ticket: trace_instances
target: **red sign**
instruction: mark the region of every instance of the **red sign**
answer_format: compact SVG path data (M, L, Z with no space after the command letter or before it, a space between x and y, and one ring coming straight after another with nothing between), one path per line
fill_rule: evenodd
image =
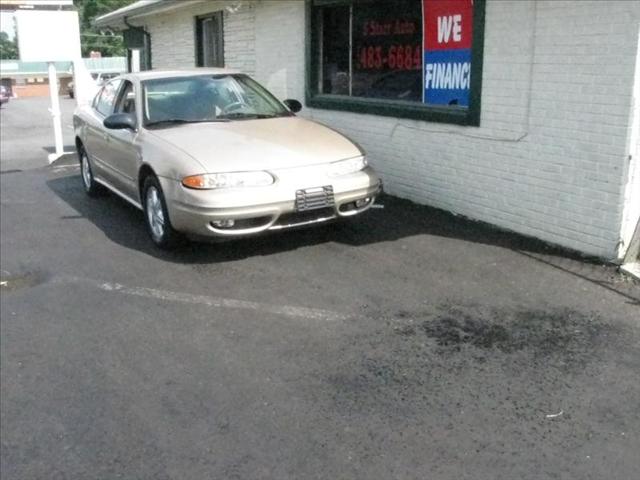
M423 68L424 80L423 84L424 90L423 101L428 104L439 105L452 105L468 107L469 103L473 14L474 0L423 0L424 38L424 57Z
M473 4L473 0L424 0L423 6L424 10L424 51L460 49L470 49L472 44Z

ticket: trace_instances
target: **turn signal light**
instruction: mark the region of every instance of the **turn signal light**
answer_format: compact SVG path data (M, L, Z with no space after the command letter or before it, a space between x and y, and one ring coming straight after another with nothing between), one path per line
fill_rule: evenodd
M202 189L206 187L206 184L204 175L196 175L192 176L186 177L182 180L183 185L190 188L198 189Z
M183 178L182 183L185 187L196 189L238 188L241 187L254 187L267 186L273 184L275 180L273 176L267 172L263 171L251 171L249 172L232 172L203 174L190 176Z

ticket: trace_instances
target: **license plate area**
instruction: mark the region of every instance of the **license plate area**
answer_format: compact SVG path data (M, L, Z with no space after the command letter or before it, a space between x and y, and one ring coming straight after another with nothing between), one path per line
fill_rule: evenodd
M295 209L299 212L331 207L335 206L333 187L329 185L327 186L317 187L298 190L296 192Z

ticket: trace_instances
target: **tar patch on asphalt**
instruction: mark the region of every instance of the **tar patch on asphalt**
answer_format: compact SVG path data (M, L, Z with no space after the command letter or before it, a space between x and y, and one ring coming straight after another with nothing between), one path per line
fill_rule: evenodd
M526 309L492 308L479 306L441 305L435 308L420 312L398 312L391 318L387 317L393 335L399 343L396 349L429 358L429 362L466 365L471 368L477 368L485 363L553 367L566 372L580 371L597 361L604 352L627 344L623 325L602 317L598 314L570 309Z
M331 404L341 412L349 414L367 411L404 421L411 418L423 418L424 411L437 411L456 416L463 407L477 410L483 415L487 414L486 405L491 406L502 417L542 418L543 413L559 411L581 396L565 397L567 392L582 392L593 378L600 378L603 371L614 371L623 378L639 367L635 335L626 325L596 313L566 308L525 309L516 307L441 304L437 306L427 306L415 311L370 312L367 323L378 325L368 331L362 328L344 337L335 347L333 367L317 373L325 381ZM564 421L569 418L565 408ZM346 362L339 353L346 355Z
M19 273L11 273L3 270L0 275L0 289L4 292L9 291L13 291L25 288L30 288L48 281L49 276L46 272L40 271L34 271Z
M394 333L402 337L425 337L433 349L433 353L446 356L475 352L479 359L493 352L509 355L524 354L538 358L543 357L561 359L561 363L567 365L583 364L608 342L619 336L619 326L612 322L608 322L599 315L569 309L543 310L522 310L512 309L490 310L481 308L442 306L436 312L413 316L408 320L406 312L397 315L396 319L401 324L394 326Z
M453 310L421 323L421 330L430 338L434 339L439 346L457 348L464 343L482 349L497 349L506 353L529 349L538 354L544 355L569 351L578 348L593 348L612 329L600 317L570 310L549 311L539 310L528 310L508 312L497 312L493 314L475 314L458 310Z

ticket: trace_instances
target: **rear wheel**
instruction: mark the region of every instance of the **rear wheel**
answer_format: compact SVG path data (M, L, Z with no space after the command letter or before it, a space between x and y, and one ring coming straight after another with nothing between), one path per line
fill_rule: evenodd
M95 197L100 193L101 189L99 184L95 181L90 161L88 155L86 151L83 147L80 147L79 152L81 171L81 176L83 185L85 192L88 196Z
M155 176L151 175L144 180L142 198L146 224L150 236L155 245L163 249L170 249L176 246L182 239L181 235L171 225L163 192L158 180Z

